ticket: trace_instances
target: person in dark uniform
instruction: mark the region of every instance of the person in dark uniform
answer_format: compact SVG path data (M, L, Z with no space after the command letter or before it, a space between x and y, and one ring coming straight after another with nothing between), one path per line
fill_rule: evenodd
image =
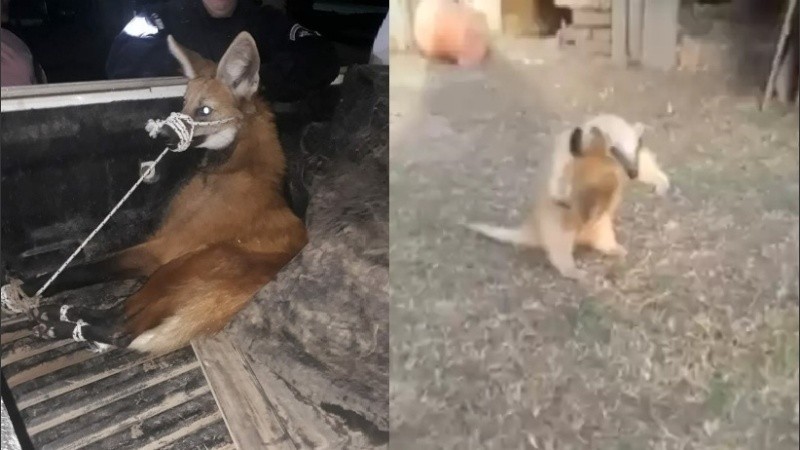
M171 34L178 43L217 63L234 38L242 31L250 32L257 44L261 60L260 78L265 97L270 101L289 102L303 99L312 92L330 84L339 73L339 64L334 45L318 33L291 21L280 10L258 5L254 0L171 0L165 3L151 5L139 12L114 40L106 64L107 76L113 79L170 76L180 75L179 64L169 52L166 37Z

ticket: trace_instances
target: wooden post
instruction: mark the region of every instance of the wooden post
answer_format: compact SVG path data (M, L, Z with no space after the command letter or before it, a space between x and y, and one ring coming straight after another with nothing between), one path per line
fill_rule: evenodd
M647 67L667 70L674 67L677 55L678 23L678 15L680 4L679 0L646 0L644 11L642 31L642 46L641 63Z
M516 35L523 35L530 34L534 29L536 24L534 20L535 16L536 0L504 0L500 2L502 11L502 27L505 34Z
M797 0L790 0L787 7L780 36L777 44L775 53L772 61L770 73L768 78L764 95L761 105L761 111L765 110L769 103L773 94L775 78L777 74L777 70L781 61L789 34L790 34L792 23L794 17L797 4Z
M795 93L795 105L796 107L800 106L800 86L798 86L798 88Z
M643 15L644 13L644 0L628 0L628 25L627 30L628 54L631 61L637 62L641 62L642 52Z
M410 50L414 45L412 20L413 18L413 3L409 0L390 0L390 12L389 16L390 26L390 49L394 50L405 51Z
M612 7L612 61L621 65L626 65L628 61L628 26L627 22L628 12L628 0L613 0Z

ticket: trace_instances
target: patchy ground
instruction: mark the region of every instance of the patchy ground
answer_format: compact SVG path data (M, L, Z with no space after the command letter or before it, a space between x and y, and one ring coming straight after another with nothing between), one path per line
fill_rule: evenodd
M394 448L523 449L795 449L798 445L798 120L795 110L758 111L754 96L729 96L731 82L710 75L666 74L614 68L604 61L588 62L557 52L548 41L506 42L487 68L472 71L430 64L410 55L393 55L391 81L391 264L392 306L391 441ZM465 221L518 224L530 204L532 186L554 134L597 112L613 112L650 125L645 138L678 189L670 198L658 198L641 185L627 191L617 231L629 254L623 262L585 253L577 261L594 276L585 287L557 277L540 252L518 250L480 238L459 225Z

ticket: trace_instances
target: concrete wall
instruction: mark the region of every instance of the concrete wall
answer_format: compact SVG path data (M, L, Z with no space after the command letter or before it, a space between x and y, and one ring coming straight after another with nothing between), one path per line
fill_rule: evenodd
M556 0L556 6L571 8L573 17L573 23L560 31L560 37L563 44L574 47L580 51L607 56L611 56L612 44L612 17L611 0Z
M677 59L679 0L556 0L556 5L571 8L573 16L572 24L560 31L561 43L587 53L613 57L615 61L625 64L634 63L653 68L670 69L674 67Z
M416 0L390 0L390 50L395 51L407 51L414 47L413 39L412 14L413 9L416 5Z

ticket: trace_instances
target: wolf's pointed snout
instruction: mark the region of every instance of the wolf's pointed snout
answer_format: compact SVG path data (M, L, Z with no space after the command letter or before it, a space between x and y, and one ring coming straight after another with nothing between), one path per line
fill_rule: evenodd
M172 127L166 126L160 129L157 134L157 137L161 140L165 141L167 146L171 147L175 147L180 142L180 138Z

